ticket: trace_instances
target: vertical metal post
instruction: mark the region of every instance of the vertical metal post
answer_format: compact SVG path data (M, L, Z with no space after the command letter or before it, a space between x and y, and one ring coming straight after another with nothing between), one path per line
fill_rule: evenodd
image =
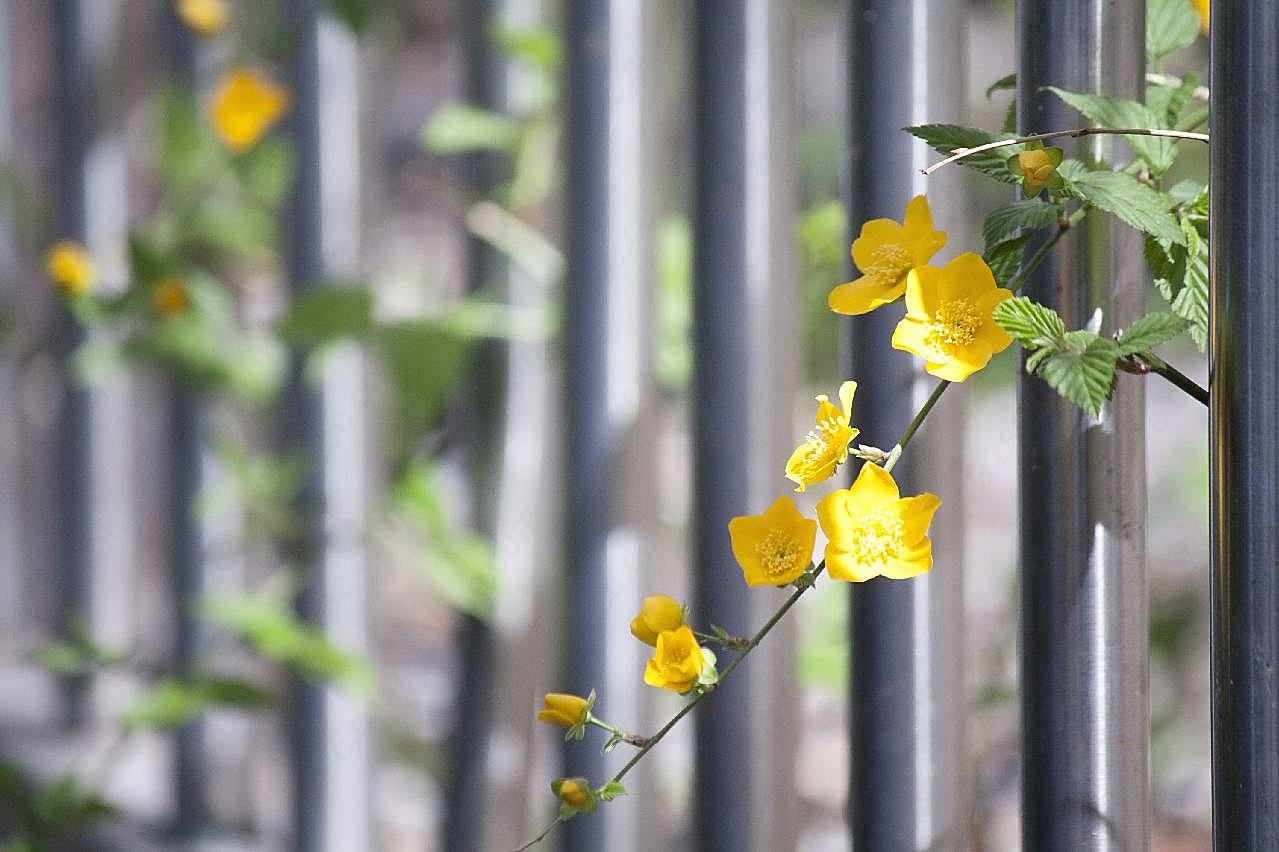
M84 332L69 312L59 311L54 347L63 369L62 398L56 426L57 482L57 522L55 528L55 567L58 585L58 629L65 634L71 617L90 618L90 460L89 392L76 386L66 367L68 356L83 342ZM86 181L89 130L93 126L89 60L84 47L84 20L80 0L66 0L53 5L55 88L54 114L56 127L58 236L85 244L88 236ZM75 726L84 721L88 682L82 675L64 679L64 725Z
M491 623L477 616L463 612L459 617L456 642L462 667L454 707L454 723L449 749L449 772L442 846L446 849L481 848L488 781L487 760L493 714L492 707L495 643ZM473 492L472 505L476 526L487 534L493 531L494 462L499 450L505 348L496 341L487 341L480 347L472 375L476 390L466 413L469 461ZM500 109L502 96L497 54L489 31L496 19L497 0L474 0L462 18L467 101L492 109ZM473 292L495 283L504 269L500 257L484 241L472 236L468 244L468 288ZM470 155L466 164L466 180L474 191L486 195L496 181L494 154L483 152Z
M1214 99L1211 122L1210 175L1211 197L1211 403L1210 414L1212 520L1211 529L1213 632L1213 847L1220 850L1266 850L1279 845L1279 689L1275 680L1279 664L1279 574L1279 546L1274 533L1279 524L1279 449L1274 426L1279 413L1279 352L1274 331L1279 319L1279 293L1270 285L1279 275L1279 239L1272 224L1279 201L1279 153L1266 142L1279 132L1279 56L1273 47L1279 34L1279 5L1266 2L1214 3L1211 25L1211 75Z
M1022 801L1024 846L1043 850L1142 849L1148 846L1148 614L1144 540L1145 530L1144 385L1124 377L1097 421L1091 420L1038 379L1022 374L1019 383L1021 562ZM1141 100L1144 87L1144 3L1106 0L1018 0L1018 124L1025 133L1077 126L1079 117L1043 87L1047 85ZM1106 331L1124 326L1143 311L1146 276L1140 235L1108 216L1093 215L1064 239L1026 285L1025 294L1060 311L1069 329L1085 326L1098 308L1104 312ZM1114 162L1115 143L1098 136L1080 145L1079 156Z
M573 641L602 642L607 637L606 598L606 555L610 513L609 467L611 452L604 401L608 394L607 361L609 198L609 84L612 67L608 50L611 21L609 0L569 0L566 10L567 62L567 240L565 358L567 454L572 461L566 469L566 587L567 609L566 688L583 695L590 689L602 690L607 674L606 656L599 650L587 654L573 649ZM607 807L588 820L576 819L566 825L565 846L570 850L605 849ZM593 750L577 748L565 750L565 771L600 784L606 774L605 761ZM602 694L599 706L602 718L608 718L608 694Z
M193 601L205 591L201 528L195 515L195 502L201 486L202 446L202 420L198 398L175 380L170 388L169 415L170 522L168 546L174 625L173 674L185 680L193 675L202 638L200 624L192 612ZM176 730L174 740L175 828L179 836L190 837L199 832L206 818L206 798L203 719L197 719ZM196 48L194 38L172 6L163 15L170 70L176 81L196 96Z
M960 489L953 447L962 431L960 400L947 398L894 473L906 495L930 490L944 502L931 531L936 559L932 572L906 581L879 578L854 586L851 594L850 745L849 821L854 849L957 849L965 846L967 814L962 798L968 786L963 779L962 533L958 514ZM932 158L926 146L900 132L904 126L961 119L964 99L965 31L968 4L951 0L853 0L850 5L850 219L854 237L865 220L887 217L898 220L911 197L926 192L938 227L949 233L948 256L963 251L962 218L966 211L952 174L948 182L922 178L918 171ZM892 349L891 338L901 312L885 309L851 320L852 377L860 381L854 419L868 443L889 447L901 434L936 382L906 353ZM949 452L937 452L944 440Z
M751 610L749 590L727 544L727 524L733 516L748 513L747 436L742 424L761 413L747 410L749 342L743 332L747 316L741 287L748 270L744 195L749 173L746 150L747 108L744 80L747 60L747 0L694 4L694 309L693 408L694 498L691 522L696 621L746 631ZM749 666L724 685L696 716L695 843L700 850L741 850L751 848L750 796L743 786L750 775L753 746L746 714L752 676Z

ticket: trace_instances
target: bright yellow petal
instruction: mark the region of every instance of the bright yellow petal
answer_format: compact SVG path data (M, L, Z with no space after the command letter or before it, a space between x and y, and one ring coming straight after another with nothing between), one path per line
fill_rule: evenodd
M1012 340L1005 330L992 320L984 322L978 333L978 339L985 342L991 348L992 354L997 354L1011 345Z
M874 264L874 251L884 245L901 244L903 240L902 226L890 219L882 218L869 220L863 224L859 236L853 243L851 249L852 258L858 269L864 271Z
M931 542L926 538L914 547L903 549L896 558L889 560L883 571L883 576L893 579L906 579L930 571L933 564Z
M961 362L950 360L943 362L926 362L925 371L932 376L954 383L962 382L976 370Z
M907 277L906 286L906 296L907 316L922 322L926 322L932 319L938 309L939 301L937 293L938 285L943 273L941 269L929 266L920 266L911 270Z
M903 224L904 242L917 265L923 265L946 244L946 234L933 228L932 216L924 195L918 195L907 204Z
M849 582L864 582L878 575L878 571L871 567L858 562L847 551L828 545L825 552L825 562L828 575L833 579Z
M908 316L901 321L895 329L892 339L892 344L895 349L907 351L931 361L942 361L948 358L947 353L934 347L928 342L929 332L929 326L924 322L917 321Z
M979 255L969 252L960 255L947 264L938 283L938 297L940 301L945 302L965 297L975 302L997 286L990 268Z
M852 403L857 387L857 381L847 380L841 384L839 391L839 397L844 415L844 421L846 424L851 423L851 411Z
M903 522L902 540L908 545L913 545L925 537L934 515L941 503L940 497L926 492L918 495L901 499L898 504L898 511Z
M853 281L841 284L832 289L828 297L828 306L833 312L846 315L862 315L900 298L905 291L905 282L902 281L890 287L885 288L872 279L862 276Z
M868 462L863 465L848 492L847 510L855 517L867 513L899 499L900 493L897 485L891 474L878 465Z

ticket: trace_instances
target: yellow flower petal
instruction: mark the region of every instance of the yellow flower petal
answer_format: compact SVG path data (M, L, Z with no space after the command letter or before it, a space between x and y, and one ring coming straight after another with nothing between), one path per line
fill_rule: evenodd
M946 235L933 229L931 216L925 196L914 197L907 205L902 225L888 219L875 219L865 222L851 248L852 257L862 276L834 289L828 298L828 304L834 312L847 314L862 314L900 298L904 291L905 277L912 268L926 263L945 243Z
M840 395L845 411L839 411L824 394L817 397L818 407L815 419L815 427L801 444L793 451L786 464L786 477L797 484L796 492L804 492L808 486L828 479L847 458L849 443L858 435L858 430L850 426L852 397L856 387L855 383L846 382L841 386Z
M644 679L646 684L674 691L682 694L691 690L698 680L705 662L702 652L690 628L685 625L675 630L662 632L657 640L654 656L646 664Z
M934 347L930 341L929 323L917 321L908 316L896 326L891 342L894 348L910 352L924 358L929 361L938 361L948 359L948 355L945 351Z
M64 293L74 296L82 296L90 293L96 281L96 270L92 259L86 250L78 243L72 240L58 240L46 252L46 272L51 281Z
M229 18L230 9L226 0L178 0L176 7L177 13L184 23L199 34L207 36L214 35L224 28Z
M264 74L256 69L242 68L234 71L225 76L219 85L211 105L211 117L215 129L226 146L234 153L241 153L251 148L275 124L288 108L289 95L286 89L276 85Z
M937 293L939 280L942 274L942 269L929 266L921 266L911 270L907 278L906 293L907 317L926 322L937 309L938 303Z
M630 631L637 639L651 646L655 646L660 633L678 628L683 622L683 608L680 603L665 595L655 595L644 598L640 611L630 625Z
M1194 7L1200 18L1201 22L1201 30L1204 35L1210 34L1210 0L1190 0L1191 5Z
M906 288L905 282L886 288L873 279L864 276L835 287L828 296L828 306L833 312L846 315L861 315L868 313L881 306L895 301L902 296Z
M924 265L945 245L947 237L945 233L934 229L931 213L925 195L917 195L906 206L903 223L903 229L906 245L911 252L916 266Z
M858 269L864 272L875 264L877 250L886 245L899 245L903 240L903 230L901 225L891 219L882 218L869 220L863 224L858 238L854 240L851 249L852 258Z
M743 571L744 579L749 586L778 586L790 583L799 577L810 565L816 537L817 523L801 514L790 498L784 496L778 498L762 515L735 517L728 523L731 545L735 557Z
M888 561L881 575L890 579L908 579L931 570L933 562L931 542L926 538L913 548L904 548L898 556Z
M825 555L827 571L835 579L860 582L882 574L891 578L911 576L931 568L931 546L926 536L927 527L940 501L934 495L928 494L902 499L890 473L869 462L862 469L852 487L827 496L817 505L818 519L828 539Z

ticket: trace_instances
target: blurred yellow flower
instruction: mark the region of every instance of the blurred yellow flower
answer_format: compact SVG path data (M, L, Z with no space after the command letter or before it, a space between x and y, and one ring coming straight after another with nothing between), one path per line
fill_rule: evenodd
M654 657L647 662L644 677L645 684L670 690L682 694L690 691L697 682L705 664L702 650L690 628L686 625L673 630L663 632L658 636Z
M71 240L62 240L55 242L46 252L46 272L51 281L64 293L74 296L83 296L91 292L96 280L96 272L94 264L90 256L80 244Z
M593 690L589 697L585 698L571 694L549 693L544 696L544 708L537 713L537 720L563 726L570 729L586 724L595 700L595 694Z
M828 479L847 458L849 444L860 431L850 426L852 400L858 384L852 380L842 383L839 393L842 411L836 408L824 394L816 397L818 407L815 420L816 428L809 433L805 441L794 450L786 465L786 477L797 484L795 492L804 492L808 486Z
M153 311L161 317L169 317L185 312L190 304L190 298L186 286L180 278L174 277L168 277L159 283L151 293L151 303Z
M630 624L630 631L637 639L651 646L655 646L659 635L663 632L676 629L684 623L684 614L682 605L664 594L645 597L640 612Z
M903 499L891 474L875 463L865 463L850 489L843 489L830 494L817 504L819 523L829 539L825 552L826 570L832 578L860 583L880 575L894 579L903 579L928 571L932 565L931 543L926 534L933 515L942 501L930 492Z
M227 74L219 84L211 106L211 116L216 132L233 153L242 153L252 147L288 109L289 95L286 89L276 85L261 71L250 68L241 68Z
M230 15L230 9L226 0L177 0L176 7L178 15L187 26L202 35L209 36L217 34L225 27Z
M784 496L777 499L762 515L735 517L728 524L733 553L742 569L746 583L750 586L781 586L792 582L802 574L810 564L816 537L817 523L801 514L789 497Z
M562 804L567 806L570 810L570 814L575 812L592 813L596 806L596 801L590 789L589 782L584 778L572 778L558 779L552 783L552 790Z
M986 365L994 355L1011 345L1011 337L991 318L995 307L1012 296L1011 291L997 287L991 269L981 257L973 253L965 253L952 260L944 269L921 267L911 271L906 294L907 314L894 331L892 346L926 358L926 372L945 380L959 382Z
M1190 0L1191 4L1195 9L1201 20L1201 30L1206 36L1210 30L1210 0Z
M924 195L914 197L907 205L902 224L889 219L874 219L863 224L859 238L852 243L851 255L862 277L835 287L828 296L828 306L836 313L855 315L864 314L901 297L905 290L906 276L910 269L927 263L946 243L946 234L933 229L931 213Z

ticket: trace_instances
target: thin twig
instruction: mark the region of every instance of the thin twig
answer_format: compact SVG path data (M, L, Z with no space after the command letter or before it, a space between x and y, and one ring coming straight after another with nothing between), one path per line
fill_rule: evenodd
M1183 131L1142 128L1124 128L1090 127L1036 134L1004 140L999 140L970 148L958 149L948 157L920 171L925 175L930 175L945 166L970 156L1003 147L1035 141L1041 141L1064 137L1077 138L1093 135L1136 135L1174 138L1209 143L1209 134L1196 133Z
M525 843L513 850L513 852L522 852L539 843L553 830L561 823L565 821L562 817L557 816L555 820L548 825L541 833L527 841Z

